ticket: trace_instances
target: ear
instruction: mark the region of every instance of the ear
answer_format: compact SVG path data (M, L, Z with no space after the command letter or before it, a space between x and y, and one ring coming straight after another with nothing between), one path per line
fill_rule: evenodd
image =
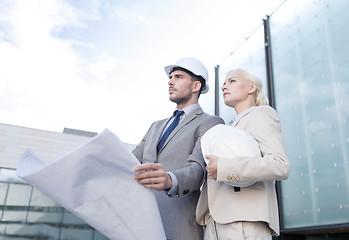
M193 92L199 92L201 87L201 82L199 81L194 81L193 84Z
M257 87L255 83L250 83L249 92L249 94L253 94L257 89Z

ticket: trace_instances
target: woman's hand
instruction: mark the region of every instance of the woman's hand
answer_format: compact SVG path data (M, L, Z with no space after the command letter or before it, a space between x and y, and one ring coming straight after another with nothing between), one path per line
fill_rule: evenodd
M217 180L217 162L219 158L217 156L211 155L206 155L205 158L209 160L209 161L206 167L206 170L208 174L212 179Z

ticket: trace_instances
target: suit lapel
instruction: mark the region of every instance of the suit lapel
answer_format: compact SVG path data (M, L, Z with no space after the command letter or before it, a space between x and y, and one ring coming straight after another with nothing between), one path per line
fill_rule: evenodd
M156 146L157 146L159 142L163 132L166 126L170 120L172 118L167 118L169 119L164 119L159 125L158 130L157 130L155 135L154 136L155 139L157 139ZM156 153L156 149L155 147L155 151ZM160 149L159 153L161 151Z
M160 153L165 146L166 148L166 146L177 133L185 126L196 118L197 116L202 114L203 112L203 111L200 106L200 108L197 109L193 111L182 120L180 121L178 125L171 133L164 144L162 148L159 152ZM165 126L168 121L166 121L164 126L162 127L166 127ZM160 139L160 134L159 137ZM161 135L161 132L160 133Z
M239 121L247 115L256 108L256 106L252 106L254 107L251 107L247 109L244 111L243 112L241 116L239 116L239 118L235 121L233 123L232 127L235 127L239 122Z
M171 118L167 118L169 119L164 119L160 124L158 128L158 132L157 130L155 137L156 138L158 139L157 143L157 145L160 140L160 138L164 130L164 129L169 121L170 121Z

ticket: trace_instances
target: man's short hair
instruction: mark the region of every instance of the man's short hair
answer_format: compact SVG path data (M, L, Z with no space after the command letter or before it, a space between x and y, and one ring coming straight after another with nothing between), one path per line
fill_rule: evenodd
M206 84L205 79L201 76L196 75L190 71L184 68L180 67L175 67L170 71L169 75L170 74L175 71L179 70L185 72L191 76L195 80L200 81L201 85L200 92L199 90L199 95L201 94L202 90L205 86Z

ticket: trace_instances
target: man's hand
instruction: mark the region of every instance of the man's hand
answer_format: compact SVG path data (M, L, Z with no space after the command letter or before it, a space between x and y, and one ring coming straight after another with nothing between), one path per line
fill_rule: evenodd
M136 181L144 186L144 187L161 191L166 189L170 189L172 186L172 180L168 173L165 172L163 167L162 164L154 163L146 163L144 164L138 165L134 167L134 171L140 173L137 173L134 177Z
M209 160L209 161L206 167L206 170L208 174L212 179L217 180L217 162L219 158L217 156L211 155L206 155L205 158Z

